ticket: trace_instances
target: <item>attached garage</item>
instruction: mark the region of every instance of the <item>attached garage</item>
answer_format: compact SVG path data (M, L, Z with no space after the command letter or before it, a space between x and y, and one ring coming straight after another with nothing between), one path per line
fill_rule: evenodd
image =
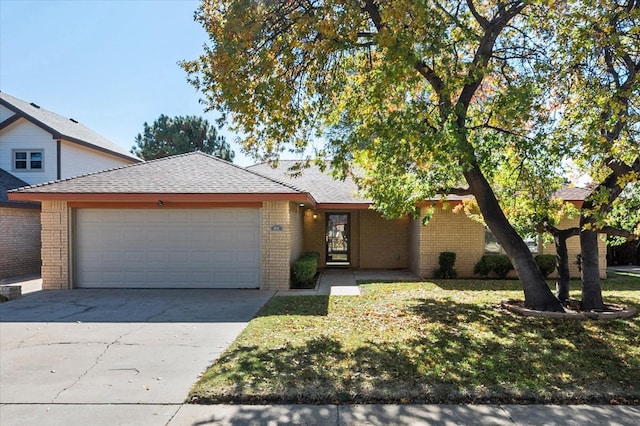
M214 289L231 288L273 290L289 289L290 280L290 262L302 255L302 215L316 204L311 195L294 187L201 152L192 152L25 188L8 195L15 201L41 201L42 243L42 270L43 290L79 288L199 288Z
M168 209L86 209L75 210L75 279L77 287L86 288L260 288L260 208Z

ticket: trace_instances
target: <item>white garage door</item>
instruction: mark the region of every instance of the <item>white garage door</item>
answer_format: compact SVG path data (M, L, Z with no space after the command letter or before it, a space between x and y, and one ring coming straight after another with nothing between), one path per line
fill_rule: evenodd
M76 209L75 228L76 283L78 287L90 288L107 287L130 288L258 288L260 281L260 210L245 208L222 208L218 209L152 209Z

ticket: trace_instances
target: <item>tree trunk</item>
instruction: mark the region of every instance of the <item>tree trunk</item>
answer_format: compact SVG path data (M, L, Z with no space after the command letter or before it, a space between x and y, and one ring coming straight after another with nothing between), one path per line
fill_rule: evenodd
M476 164L469 170L463 173L477 202L486 223L509 257L522 283L525 297L525 307L532 309L546 311L564 312L561 302L552 293L544 278L527 245L511 225L504 214L488 182Z
M581 217L581 230L580 234L581 254L582 302L582 307L584 311L599 310L604 310L604 305L601 289L599 274L598 241L598 234L590 230L586 230L582 229L583 221Z
M569 300L570 282L569 264L567 244L567 240L568 236L561 232L554 234L554 238L556 250L556 260L558 275L556 286L556 297L562 302L566 302Z

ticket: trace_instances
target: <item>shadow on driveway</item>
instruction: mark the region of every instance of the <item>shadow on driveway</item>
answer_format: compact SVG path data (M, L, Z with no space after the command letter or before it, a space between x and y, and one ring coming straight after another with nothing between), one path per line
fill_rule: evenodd
M274 292L251 290L179 289L76 289L72 290L44 291L5 303L0 304L0 322L87 322L132 323L143 322L160 323L167 322L190 323L227 322L248 322L265 303L270 299Z

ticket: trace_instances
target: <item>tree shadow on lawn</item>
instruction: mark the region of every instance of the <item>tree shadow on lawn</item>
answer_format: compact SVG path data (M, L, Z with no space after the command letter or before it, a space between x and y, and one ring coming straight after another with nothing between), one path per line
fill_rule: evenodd
M578 322L514 317L492 308L446 300L420 299L405 308L405 315L418 315L425 325L388 341L365 341L355 346L347 346L340 337L317 336L296 345L290 343L268 348L252 345L236 347L225 353L204 377L202 382L212 379L218 384L210 388L197 384L190 401L202 403L306 403L315 404L338 403L598 403L640 403L640 359L627 351L626 345L637 345L640 340L639 321ZM367 327L365 321L352 327Z
M454 280L443 280L431 279L427 281L445 290L466 291L485 291L489 290L504 291L522 291L522 284L517 280L490 280L476 279ZM636 279L627 277L618 277L610 278L606 280L601 280L602 291L613 291L617 290L626 291L640 291L640 279ZM582 282L578 279L572 279L570 283L570 289L573 291L580 291ZM553 279L546 281L550 288L555 292L556 281Z

